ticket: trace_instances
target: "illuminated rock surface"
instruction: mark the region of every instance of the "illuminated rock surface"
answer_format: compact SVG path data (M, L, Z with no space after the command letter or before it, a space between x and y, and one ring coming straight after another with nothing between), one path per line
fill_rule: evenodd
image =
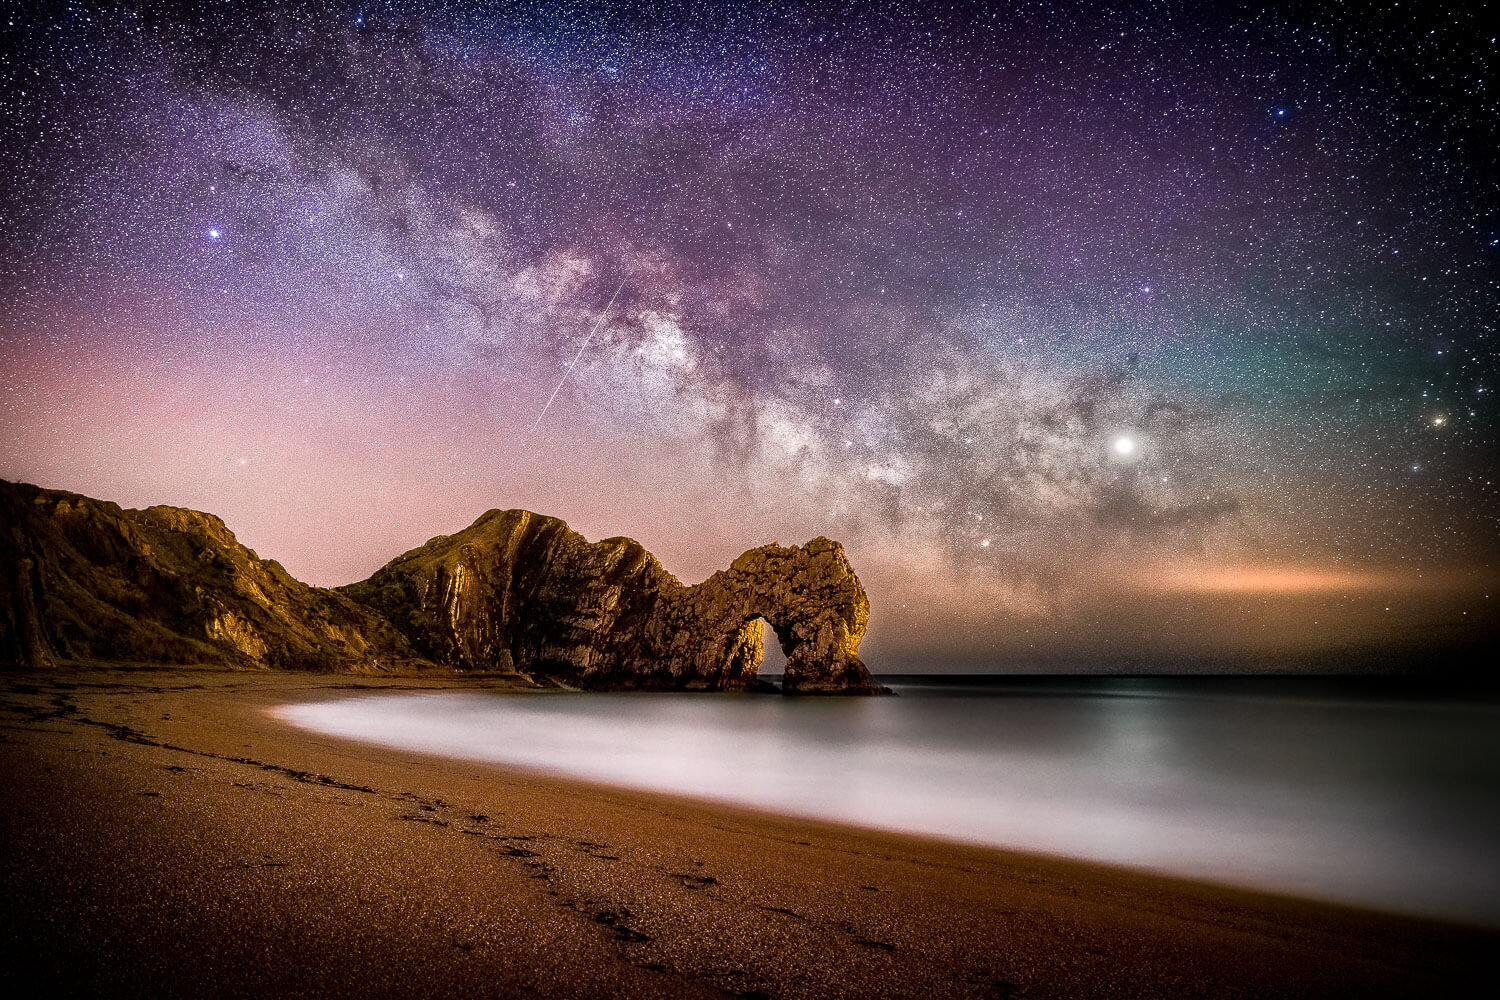
M773 626L787 655L786 689L807 693L876 690L856 653L868 619L868 600L840 545L823 537L791 549L772 544L748 551L698 586L684 586L636 541L616 537L591 544L558 519L514 510L488 512L463 532L437 538L393 561L365 582L342 588L343 593L384 613L425 657L463 669L519 669L592 687L739 689L753 684L763 655L761 617Z
M787 655L785 690L803 693L878 693L856 652L868 619L868 599L840 544L823 537L788 549L774 544L752 549L699 585L684 586L638 543L621 537L590 543L557 519L522 511L490 511L455 536L440 536L394 560L366 581L334 590L307 586L247 548L214 516L172 507L132 510L73 494L8 483L0 485L0 661L36 667L71 663L180 663L370 672L440 669L525 673L534 679L592 688L739 690L755 686L763 652L761 617L772 625Z
M296 669L382 671L418 665L406 639L379 615L334 591L295 581L276 561L263 560L238 541L218 517L165 505L137 511L70 493L5 482L0 485L0 662L39 666L67 663L172 663Z

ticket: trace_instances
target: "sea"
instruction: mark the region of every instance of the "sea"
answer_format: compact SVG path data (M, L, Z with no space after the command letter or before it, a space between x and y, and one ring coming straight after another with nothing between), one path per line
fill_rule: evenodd
M862 826L1075 858L1236 886L1487 926L1500 926L1500 694L1380 677L1163 677L904 675L879 678L897 693L891 698L778 697L762 695L523 692L386 693L280 707L279 716L300 727L356 740Z

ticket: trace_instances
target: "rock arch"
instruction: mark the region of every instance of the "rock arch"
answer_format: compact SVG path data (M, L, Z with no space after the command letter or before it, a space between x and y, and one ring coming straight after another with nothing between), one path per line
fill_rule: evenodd
M744 676L749 658L757 671L764 654L761 619L770 624L788 658L783 689L786 693L841 693L878 691L857 653L868 622L869 601L840 543L821 537L799 546L766 545L743 553L729 567L696 586L684 588L676 597L662 625L705 638L704 649L725 649L725 673Z
M180 663L350 671L449 669L525 673L583 687L729 690L755 687L764 651L760 617L771 623L787 653L787 692L870 693L878 691L856 653L868 619L869 601L840 544L824 537L789 549L775 544L752 549L702 583L686 587L637 542L621 537L590 543L560 520L521 510L489 511L458 534L437 537L398 557L363 582L334 590L302 585L274 561L260 559L212 515L166 506L133 511L79 495L0 481L0 662L44 666L67 662Z
M786 693L875 693L885 690L872 682L856 651L868 621L869 601L840 544L824 537L790 548L774 544L750 550L702 583L686 587L638 543L621 537L590 543L559 520L523 511L490 511L461 533L436 538L392 561L368 580L342 589L345 595L384 613L424 656L463 669L516 669L587 687L734 690L754 686L764 652L760 618L770 622L788 656L784 687Z

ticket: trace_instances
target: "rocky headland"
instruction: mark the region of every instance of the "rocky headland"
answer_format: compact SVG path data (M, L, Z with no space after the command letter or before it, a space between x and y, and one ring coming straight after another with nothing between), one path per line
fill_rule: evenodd
M872 681L857 652L868 621L869 601L840 543L822 537L789 549L773 543L746 552L701 584L685 586L636 541L621 537L590 543L558 519L520 510L490 511L460 533L437 537L393 560L366 581L335 589L308 586L238 542L219 517L164 505L136 511L76 494L0 482L0 663L36 668L65 665L164 664L380 673L431 671L519 673L535 681L594 689L754 689L763 655L761 618L771 624L788 658L783 688L788 693L878 693L885 690Z

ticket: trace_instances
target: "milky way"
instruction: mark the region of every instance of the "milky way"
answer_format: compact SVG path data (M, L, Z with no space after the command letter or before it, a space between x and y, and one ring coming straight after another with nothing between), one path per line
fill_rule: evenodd
M943 657L1017 668L1072 657L1303 655L1472 641L1492 628L1497 529L1494 386L1500 248L1494 39L1463 5L1393 4L1384 9L1194 5L531 5L209 5L171 9L73 3L5 14L0 96L0 274L6 306L0 321L0 475L140 505L167 502L219 512L244 540L314 583L344 583L490 507L526 507L561 516L590 537L634 535L686 580L700 579L748 546L827 535L845 541L872 594L871 662ZM592 340L584 342L618 286L619 298Z

